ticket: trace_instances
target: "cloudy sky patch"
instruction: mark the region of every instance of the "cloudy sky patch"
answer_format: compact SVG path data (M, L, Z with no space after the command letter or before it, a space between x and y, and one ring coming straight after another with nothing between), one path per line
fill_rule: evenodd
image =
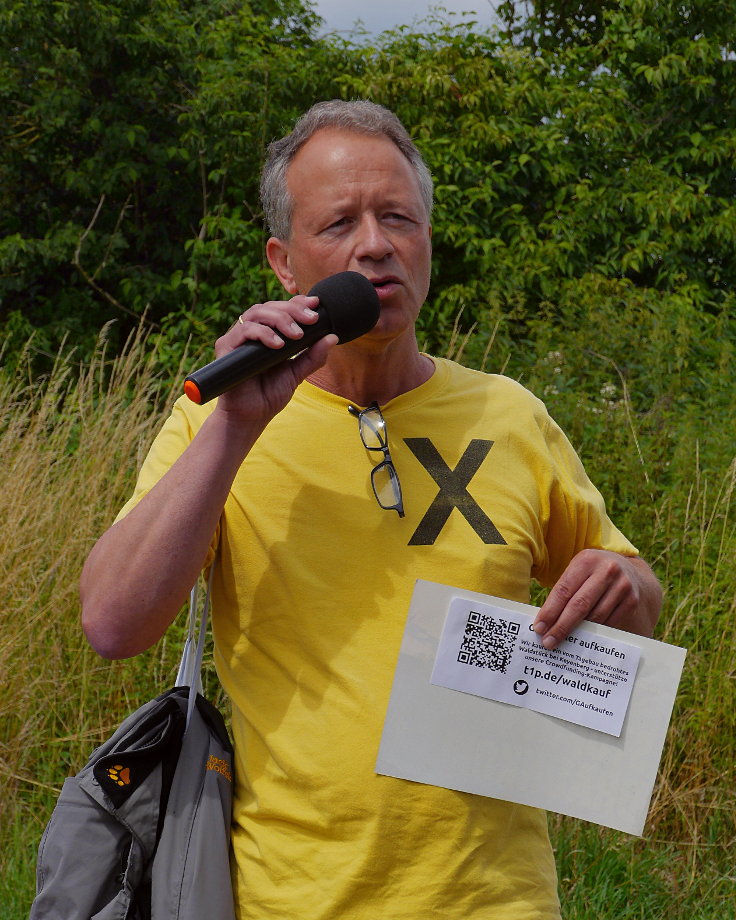
M429 0L317 0L315 6L318 13L326 21L326 31L349 31L355 24L357 20L361 20L365 29L373 35L400 25L415 25L439 5ZM495 20L495 0L445 0L440 4L445 10L458 14L469 13L478 23L481 28L490 26Z

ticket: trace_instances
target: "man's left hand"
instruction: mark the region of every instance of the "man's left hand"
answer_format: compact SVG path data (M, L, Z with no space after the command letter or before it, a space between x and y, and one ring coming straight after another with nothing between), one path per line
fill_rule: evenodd
M640 557L630 557L604 550L586 549L574 557L540 609L533 627L547 649L556 648L584 619L642 635L651 636L659 615L662 599L662 590L650 567Z

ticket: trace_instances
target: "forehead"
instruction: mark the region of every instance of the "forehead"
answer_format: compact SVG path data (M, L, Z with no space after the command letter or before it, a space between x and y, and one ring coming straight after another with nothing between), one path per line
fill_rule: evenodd
M344 191L357 189L392 186L421 201L421 193L415 169L393 141L383 135L372 135L350 130L325 128L315 133L297 152L287 171L287 184L295 205L319 194L339 194Z

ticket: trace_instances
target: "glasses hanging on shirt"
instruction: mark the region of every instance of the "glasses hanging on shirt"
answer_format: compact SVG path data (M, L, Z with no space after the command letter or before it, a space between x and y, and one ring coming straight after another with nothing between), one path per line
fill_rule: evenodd
M348 411L358 419L360 436L366 450L383 452L383 460L373 467L371 474L371 482L375 497L380 507L386 510L395 510L402 518L404 514L401 485L389 451L387 425L378 405L375 402L362 411L352 405L348 406Z

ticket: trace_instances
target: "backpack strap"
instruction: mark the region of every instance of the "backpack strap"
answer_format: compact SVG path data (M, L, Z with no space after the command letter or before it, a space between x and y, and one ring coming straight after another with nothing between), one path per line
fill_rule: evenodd
M190 593L188 631L176 680L176 686L190 687L186 722L187 728L196 702L197 693L202 693L201 669L206 638L211 592L215 562L213 561L210 568L205 597L195 648L194 643L196 628L198 597L198 582L194 585Z

